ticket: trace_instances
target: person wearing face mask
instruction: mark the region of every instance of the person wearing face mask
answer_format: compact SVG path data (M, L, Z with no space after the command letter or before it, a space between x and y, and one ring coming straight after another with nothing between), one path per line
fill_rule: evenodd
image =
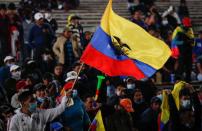
M9 78L11 74L10 73L10 67L15 64L15 60L13 56L6 56L4 59L4 63L5 65L1 67L0 68L0 83L2 86L3 84L4 86L5 80Z
M169 98L170 116L171 130L176 131L176 130L193 131L201 131L201 112L200 101L199 101L197 92L194 89L190 84L185 84L179 93L179 110L176 105L176 101L174 101L174 99L173 95L169 94Z
M16 65L12 65L10 69L11 74L11 78L15 79L17 81L21 79L21 71L20 66Z
M25 60L28 56L30 59L31 55L31 47L29 45L29 32L34 25L34 24L31 18L31 12L27 11L27 15L26 13L25 18L22 23L23 29L24 47L23 45L24 53L24 58Z
M53 29L54 35L57 29L58 29L58 25L56 20L53 18L52 19L51 12L50 11L52 10L46 10L48 11L44 13L45 18L44 22L45 20L45 23L48 23L51 27Z
M22 93L21 93L18 98L22 106L18 113L14 115L11 119L10 125L9 127L9 131L44 131L46 124L46 123L51 121L61 114L65 109L66 107L70 107L71 106L69 102L67 102L69 98L70 101L72 99L65 96L63 97L60 105L59 105L55 108L45 110L41 110L37 109L37 103L33 95L30 91L26 91Z
M45 93L46 87L46 86L41 83L37 84L34 86L34 88L35 94L37 103L37 107L40 109L48 109L52 107L52 105L50 103L50 98L49 100L47 96L46 95L46 91Z
M21 71L20 66L16 65L12 65L10 68L10 71L11 77L5 80L4 86L8 96L9 101L11 101L11 97L16 93L16 83L21 80Z
M135 80L132 78L127 78L126 81L127 93L126 93L129 98L132 98L133 96L133 95L135 88Z
M73 89L72 91L73 82L70 81L65 84L63 88L65 92L66 96L72 97L73 99L74 104L70 108L66 108L64 112L62 113L61 117L64 127L65 131L70 131L68 130L77 131L84 131L88 129L90 124L90 119L86 111L84 103L83 103L79 97L76 89Z
M111 84L109 80L106 81L107 89L107 97L108 99L114 96L115 94L115 87Z
M162 101L163 98L162 91L160 88L158 91L157 89L156 96L157 97Z
M132 114L134 114L133 117L134 126L138 128L139 130L140 128L140 120L139 122L141 114L146 110L148 106L146 102L145 103L142 93L143 92L139 89L135 89L134 92L133 99L133 103L132 101L133 105L133 109L136 111Z
M126 88L125 89L124 85L120 84L116 87L115 91L115 95L108 99L107 101L107 105L112 106L118 105L120 98L123 98L125 96L125 92Z

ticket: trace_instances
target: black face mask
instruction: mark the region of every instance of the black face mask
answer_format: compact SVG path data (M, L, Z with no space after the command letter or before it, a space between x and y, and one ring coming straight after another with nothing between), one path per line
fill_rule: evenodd
M189 30L189 27L183 27L184 30L187 31Z

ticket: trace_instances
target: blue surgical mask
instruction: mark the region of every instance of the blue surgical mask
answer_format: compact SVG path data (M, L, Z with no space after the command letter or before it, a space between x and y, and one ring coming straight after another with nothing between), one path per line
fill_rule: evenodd
M78 91L74 89L72 92L72 96L73 98L77 97L78 93Z
M37 107L37 103L36 102L34 103L29 103L29 111L32 113L36 111Z
M115 95L115 90L114 86L107 86L107 97L111 97Z
M127 89L131 89L134 90L135 88L135 84L127 84Z
M37 100L41 103L43 103L45 99L46 98L38 97Z
M137 104L140 104L144 102L144 99L142 99L134 102Z
M163 97L162 94L160 94L155 97L158 97L162 102Z

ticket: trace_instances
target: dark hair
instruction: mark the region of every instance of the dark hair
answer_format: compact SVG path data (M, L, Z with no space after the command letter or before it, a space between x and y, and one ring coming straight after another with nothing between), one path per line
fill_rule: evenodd
M0 112L2 113L9 114L10 113L14 113L14 110L12 106L7 104L0 106Z
M63 64L61 63L57 63L55 66L55 67L60 66L64 67L63 66Z
M134 94L138 92L142 92L141 93L143 92L138 88L134 90Z
M35 92L39 90L45 90L46 88L46 86L41 83L39 83L34 86L34 90L33 91Z
M21 94L19 94L18 98L19 102L22 102L26 100L31 96L34 94L30 91L26 91L22 92Z
M157 97L155 96L154 98L153 96L150 102L151 104L156 103L157 103L161 104L161 100Z
M12 10L16 10L16 5L15 4L11 2L10 4L9 2L8 9Z
M179 97L186 96L190 96L190 92L188 88L185 88L181 89L179 93Z
M53 79L53 75L51 73L47 72L43 75L43 80L45 80L52 81Z
M87 94L83 96L82 99L85 103L87 99L87 98L92 97L94 96L90 94Z
M7 8L6 9L6 4L0 4L0 10L6 10Z

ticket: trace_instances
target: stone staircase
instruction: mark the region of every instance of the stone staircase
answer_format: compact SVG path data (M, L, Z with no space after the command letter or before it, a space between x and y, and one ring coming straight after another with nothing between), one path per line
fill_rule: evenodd
M95 31L95 30L100 23L100 20L102 16L106 6L108 2L108 0L81 0L81 3L79 8L75 10L71 10L67 12L59 10L55 10L51 12L53 12L53 17L56 18L59 25L59 30L56 32L61 32L61 30L65 25L67 23L67 19L68 15L73 14L75 14L81 17L82 19L80 21L84 28L84 31ZM113 3L113 8L116 12L117 13L123 17L127 18L127 20L130 16L130 15L127 9L127 5L126 0L114 0Z
M100 24L100 20L106 6L108 2L108 0L80 0L80 5L79 9L71 10L67 12L63 10L52 10L52 14L55 19L57 20L59 27L57 33L60 33L66 24L67 22L67 18L70 14L74 14L78 15L82 18L81 23L84 27L84 31L95 31L96 27ZM196 33L198 30L202 30L202 0L187 0L187 4L190 12L190 15L192 19L194 30ZM129 19L130 15L127 9L127 0L113 0L113 9L114 9L116 13L125 18ZM165 11L170 5L172 5L177 8L179 5L179 1L181 0L157 0L157 2L155 3L159 10L161 12ZM0 3L6 3L13 2L17 4L21 0L0 0Z
M61 29L65 26L67 17L70 14L76 14L82 17L81 23L84 27L84 30L95 31L96 27L100 24L100 20L106 6L108 2L108 0L81 0L81 4L79 8L76 10L71 10L67 12L63 11L59 11L57 10L53 11L53 17L56 18L59 24L59 28L58 32L61 32ZM190 15L192 19L194 31L196 32L200 30L202 30L202 0L187 0L187 4L190 12ZM116 13L125 18L129 19L130 17L130 15L127 9L127 0L113 0L113 9L114 9ZM177 8L179 5L179 1L181 0L170 0L169 2L165 2L165 0L162 3L162 0L157 0L157 2L155 3L161 13L167 9L170 5L172 5Z
M202 30L202 0L185 0L187 1L187 5L189 9L191 19L192 19L193 28L196 34L198 32L196 31ZM179 1L181 0L171 0L168 2L161 2L161 0L157 0L157 2L155 3L159 10L161 12L166 11L164 10L168 9L169 6L172 5L177 8L179 5Z

